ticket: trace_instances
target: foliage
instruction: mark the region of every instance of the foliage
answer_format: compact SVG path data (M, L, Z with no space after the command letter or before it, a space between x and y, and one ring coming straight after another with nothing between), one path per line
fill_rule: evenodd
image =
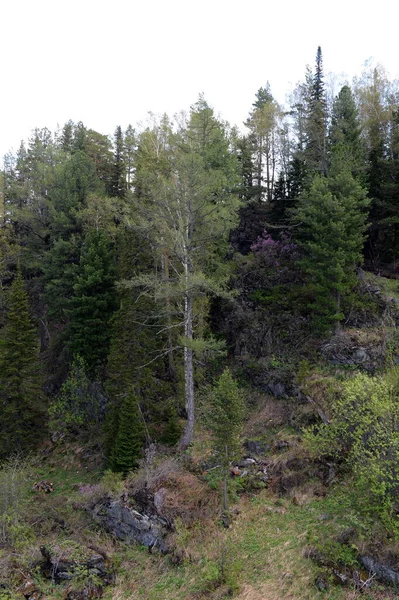
M2 408L2 416L0 426L0 456L4 458L11 453L33 447L40 439L43 432L42 420L44 412L44 405L40 390L40 368L38 358L38 346L36 332L32 325L28 309L28 297L25 291L21 270L19 269L10 289L8 303L7 325L4 329L2 343L0 347L0 370L1 374L0 391L0 400Z
M24 519L26 508L26 501L28 493L28 480L31 470L31 466L28 460L14 454L0 465L0 539L3 544L8 544L17 545L22 544L32 536L32 530L24 523Z
M399 476L397 468L399 457L399 425L398 376L396 371L393 383L385 377L373 377L363 374L359 374L344 383L342 397L334 403L331 423L311 428L306 434L307 443L314 454L318 456L330 456L343 463L354 473L356 485L359 491L358 501L361 505L361 498L366 500L366 510L380 514L388 527L399 533L399 528L396 517L396 500L399 489Z
M301 265L308 279L308 284L313 291L314 299L310 307L314 310L314 325L323 330L343 319L341 308L341 297L350 292L356 280L355 268L362 260L362 251L366 226L366 217L365 210L368 205L365 189L356 181L342 155L336 154L328 177L320 176L315 177L309 191L303 193L295 213L295 221L299 226L297 241L304 251L304 256L301 261Z
M70 302L69 315L70 319L69 332L71 351L73 355L79 354L87 365L88 371L92 374L97 373L104 364L108 353L110 333L108 324L111 316L116 306L116 295L114 287L114 266L112 246L105 232L100 230L93 230L86 235L81 251L80 262L73 288L74 294Z
M143 425L138 402L138 397L130 390L124 397L120 413L118 416L118 427L113 449L111 453L110 463L113 471L125 474L138 466L138 460L141 454L143 442Z
M224 509L227 510L227 478L231 461L239 456L241 444L240 436L242 429L245 410L245 404L243 394L239 388L237 383L233 378L230 370L226 368L216 382L211 394L212 410L211 428L213 432L213 443L218 462L221 467L222 473L224 480Z
M52 428L57 427L57 429L79 429L96 426L104 419L105 403L105 398L100 388L89 379L86 365L82 357L76 356L71 368L70 374L63 384L59 393L48 409L50 417L53 421Z

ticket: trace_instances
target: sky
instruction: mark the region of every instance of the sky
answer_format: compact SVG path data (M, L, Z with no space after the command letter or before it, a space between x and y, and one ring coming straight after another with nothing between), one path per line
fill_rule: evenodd
M113 134L117 125L125 126L145 120L148 111L173 114L189 108L201 92L219 115L233 125L241 126L249 112L257 90L269 81L273 95L280 102L284 102L286 94L304 77L306 65L313 67L318 45L322 48L325 73L335 72L342 81L362 72L365 61L371 58L384 66L392 78L399 77L397 30L399 6L395 0L381 0L376 4L368 4L362 0L211 0L3 0L0 12L2 26L0 34L1 77L0 114L0 157L12 149L17 150L22 139L27 139L35 127L53 129L71 119L104 134Z

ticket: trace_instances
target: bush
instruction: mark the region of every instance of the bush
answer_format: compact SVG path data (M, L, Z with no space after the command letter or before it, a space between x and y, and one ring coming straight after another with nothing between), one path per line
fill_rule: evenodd
M25 539L31 538L32 532L23 522L22 516L25 514L24 503L27 500L29 487L29 462L17 456L15 456L2 463L0 470L0 542L14 545L18 543L23 543Z
M67 379L62 386L60 392L55 400L51 405L49 409L50 417L53 421L52 425L59 429L73 429L96 425L103 420L105 407L105 398L98 386L88 378L86 366L82 358L77 355L72 365L71 371Z
M396 377L371 377L364 374L359 374L344 384L342 397L334 403L332 423L310 428L304 436L309 448L315 456L331 457L345 464L355 474L355 485L358 491L357 497L360 504L370 512L377 512L390 529L399 535L399 524L396 517L397 508L395 504L399 491L399 403L397 393Z

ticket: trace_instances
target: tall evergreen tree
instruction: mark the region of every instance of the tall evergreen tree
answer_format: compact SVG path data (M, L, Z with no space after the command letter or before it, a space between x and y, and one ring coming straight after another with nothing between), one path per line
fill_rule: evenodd
M213 431L214 439L214 447L222 470L223 480L223 506L224 510L228 510L227 482L229 474L229 469L231 462L239 456L241 443L240 436L243 424L245 403L243 396L232 376L230 371L227 367L217 381L212 392L212 420L211 427Z
M124 198L127 190L126 169L124 152L125 148L123 136L121 127L119 125L116 129L114 137L114 160L112 168L111 183L111 196L120 198Z
M44 408L40 388L40 368L38 358L38 342L35 330L31 323L28 308L28 297L25 291L21 271L19 269L10 289L8 303L7 323L2 336L0 350L0 405L1 409L0 430L0 457L3 458L13 452L24 450L35 445L41 438L43 431Z
M79 355L85 362L91 375L97 374L99 368L104 365L108 353L110 334L109 321L116 307L116 294L114 286L115 279L114 264L112 245L105 232L100 230L94 230L87 233L82 247L79 266L73 288L74 293L71 299L68 312L70 320L69 328L69 336L72 355Z
M133 469L137 467L143 443L143 424L140 415L138 401L138 397L131 391L124 396L121 410L118 416L118 428L111 454L111 466L112 470L126 474Z
M351 165L352 173L359 178L364 173L365 167L365 154L361 136L361 127L358 112L352 92L349 86L344 85L333 103L331 123L329 134L329 146L330 154L334 152L334 148L340 146L340 152L345 151L347 160Z
M367 198L365 189L356 181L351 172L351 165L347 163L345 154L335 153L328 178L321 175L315 177L308 191L303 193L295 213L295 220L299 225L297 237L299 245L304 249L304 255L301 265L308 278L308 284L313 291L314 299L312 306L314 321L321 329L330 327L333 323L338 324L343 318L341 303L342 296L349 293L355 283L355 267L362 262L362 250L365 238Z
M309 110L306 120L306 143L304 155L307 174L311 176L316 173L327 175L327 111L324 84L322 53L320 45L317 50L316 59L316 65L312 83Z
M212 110L202 98L193 106L188 121L176 135L164 126L153 132L145 132L143 139L156 135L157 148L164 146L162 161L157 157L158 171L138 169L141 198L137 205L138 223L142 232L150 238L156 252L155 261L157 265L162 264L161 275L133 280L132 285L142 286L153 293L167 308L168 298L174 308L181 334L179 346L183 346L183 357L187 419L185 432L181 440L181 448L187 447L193 439L195 419L194 382L194 351L206 342L195 335L199 320L198 306L207 295L220 293L227 274L222 261L227 249L228 233L235 221L239 203L234 193L237 170L236 158L229 152L229 140L221 123L214 116Z

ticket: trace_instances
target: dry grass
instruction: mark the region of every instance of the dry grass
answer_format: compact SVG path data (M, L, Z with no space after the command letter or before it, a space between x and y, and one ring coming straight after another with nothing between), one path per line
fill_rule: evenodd
M261 395L257 400L257 410L251 414L245 426L245 435L249 438L255 438L264 435L267 430L271 428L283 426L287 421L287 417L290 411L290 408L286 400L282 399L278 399L265 395Z

